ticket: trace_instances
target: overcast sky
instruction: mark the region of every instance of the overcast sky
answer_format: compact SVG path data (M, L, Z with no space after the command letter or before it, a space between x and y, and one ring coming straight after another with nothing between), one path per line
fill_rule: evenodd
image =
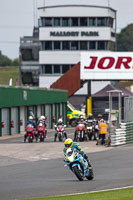
M120 0L0 0L0 49L2 52L2 54L6 55L10 58L13 59L19 56L19 45L20 37L27 36L31 36L32 34L34 24L35 20L35 16L37 15L37 13L35 14L35 7L40 7L40 6L45 4L46 6L50 5L69 4L84 4L91 5L108 6L108 5L114 9L117 10L117 32L118 32L129 24L133 23L133 0L124 0L126 1Z

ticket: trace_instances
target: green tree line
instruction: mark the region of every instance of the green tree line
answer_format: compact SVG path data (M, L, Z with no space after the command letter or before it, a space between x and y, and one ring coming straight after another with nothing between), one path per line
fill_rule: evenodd
M133 51L133 24L129 24L129 25L122 29L118 35L117 33L117 40L116 38L117 44L117 51Z
M17 58L12 60L6 56L1 54L0 55L0 67L9 66L18 66L19 64L19 59Z

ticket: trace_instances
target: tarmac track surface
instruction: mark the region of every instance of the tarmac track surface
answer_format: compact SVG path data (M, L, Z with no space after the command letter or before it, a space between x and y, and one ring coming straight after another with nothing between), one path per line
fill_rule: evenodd
M86 192L99 190L116 188L128 186L133 186L133 175L132 171L133 167L133 160L132 158L133 146L131 145L122 146L113 148L100 146L96 146L94 141L82 143L81 145L85 148L93 165L95 177L92 181L85 180L81 182L77 180L74 174L70 171L68 167L64 167L63 156L63 143L55 143L51 142L51 139L47 139L44 143L27 144L22 143L23 138L19 136L19 138L0 140L0 200L10 200L22 198L47 196ZM5 151L2 149L5 148Z

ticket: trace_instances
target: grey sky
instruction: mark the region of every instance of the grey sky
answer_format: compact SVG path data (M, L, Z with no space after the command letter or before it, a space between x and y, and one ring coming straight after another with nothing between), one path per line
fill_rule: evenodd
M117 32L118 32L123 28L127 26L128 24L133 23L133 0L124 0L126 1L120 0L0 0L0 49L5 56L6 54L9 58L13 59L19 56L19 43L20 37L25 36L32 35L32 32L34 24L34 7L37 7L44 4L44 2L46 6L50 5L67 4L82 4L93 5L106 6L110 5L113 9L117 10Z

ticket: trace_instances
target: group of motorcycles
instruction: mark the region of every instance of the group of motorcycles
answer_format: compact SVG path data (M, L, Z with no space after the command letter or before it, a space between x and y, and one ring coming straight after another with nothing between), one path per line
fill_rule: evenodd
M39 125L38 124L37 129L33 128L35 127L33 126L30 124L26 126L26 133L24 137L24 142L26 142L26 140L30 143L32 143L34 140L35 139L37 143L39 139L40 142L44 142L45 139L47 134L47 130L45 126L41 125L43 126Z
M79 122L76 127L74 140L77 142L78 141L86 141L90 140L94 139L92 140L97 140L99 128L98 129L98 125L96 125L96 121L91 119L88 119L90 120L86 120L85 122Z

